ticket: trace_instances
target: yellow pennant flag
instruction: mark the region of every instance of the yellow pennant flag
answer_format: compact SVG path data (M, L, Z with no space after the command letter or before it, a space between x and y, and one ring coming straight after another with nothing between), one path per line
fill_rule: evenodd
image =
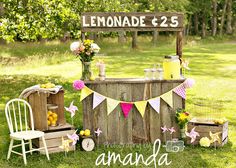
M160 96L169 106L173 108L173 103L172 90Z
M144 117L145 109L146 109L147 101L137 101L139 102L134 102L135 105L137 109L140 113L142 117Z
M117 106L117 105L121 102L110 98L107 98L107 115L109 115Z
M81 101L91 94L93 93L93 91L87 87L86 86L81 90L80 101Z

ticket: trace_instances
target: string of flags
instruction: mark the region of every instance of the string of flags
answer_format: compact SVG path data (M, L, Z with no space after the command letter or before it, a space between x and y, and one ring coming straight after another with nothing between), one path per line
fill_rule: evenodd
M81 90L81 92L80 101L84 100L87 97L92 94L93 94L93 103L92 108L94 109L98 106L104 101L106 100L107 102L107 115L109 115L119 104L121 108L125 118L127 118L130 112L134 106L135 106L137 110L138 110L142 117L144 117L145 111L148 103L158 114L160 111L160 101L161 99L165 102L172 108L173 108L173 92L175 93L184 99L186 99L186 90L187 88L191 88L194 84L195 83L193 79L186 79L183 83L174 88L167 92L157 97L152 98L147 100L143 100L134 102L127 102L113 99L100 94L92 90L86 86L84 86Z

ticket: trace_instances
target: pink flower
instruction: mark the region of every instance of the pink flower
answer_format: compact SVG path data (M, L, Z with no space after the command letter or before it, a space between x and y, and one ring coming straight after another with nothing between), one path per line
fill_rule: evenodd
M83 45L81 47L80 45L79 51L83 52L85 48Z
M186 116L189 116L189 112L184 112Z
M73 88L76 90L80 90L84 88L85 86L84 82L81 80L75 80L73 83Z

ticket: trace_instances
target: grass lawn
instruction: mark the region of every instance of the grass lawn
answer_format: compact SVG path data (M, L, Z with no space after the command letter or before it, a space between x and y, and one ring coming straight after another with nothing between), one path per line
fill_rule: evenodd
M222 148L216 149L187 146L183 152L177 153L169 153L168 158L172 162L168 167L178 168L180 167L193 168L209 167L232 168L236 167L236 159L235 155L236 151L236 89L236 41L231 40L222 42L219 40L215 41L211 39L201 41L192 37L184 46L183 56L190 60L190 65L191 71L187 72L186 76L196 79L196 86L188 91L188 99L186 103L186 107L191 113L192 117L225 117L230 121L229 130L229 143ZM40 83L45 83L49 81L54 83L63 85L66 91L65 96L65 104L68 105L73 99L81 110L81 106L78 101L79 94L73 91L71 83L76 79L79 79L81 75L81 66L80 61L73 56L69 50L70 43L61 43L56 41L41 43L17 43L5 45L0 45L0 140L0 167L24 167L22 158L13 154L9 161L5 160L9 143L9 134L4 112L5 103L9 100L18 96L24 88ZM93 65L94 74L97 75L97 70L95 66L95 62L99 59L103 59L107 65L107 77L143 77L143 69L151 67L157 63L161 63L164 55L175 53L175 42L174 38L161 38L157 47L153 47L149 42L151 37L139 37L139 48L136 50L130 50L130 41L123 45L118 45L115 39L106 39L98 43L102 49L99 55L95 57L94 66ZM127 147L117 146L107 147L101 146L93 152L88 153L78 150L75 152L70 152L66 158L63 153L53 154L50 155L51 161L47 161L45 156L42 156L36 153L27 156L28 165L25 167L55 167L59 168L88 167L95 167L95 160L101 153L110 151L118 153L124 156L131 152L137 152L143 154L145 158L152 154L152 145L140 145ZM82 127L82 114L80 109L74 120L77 127ZM205 103L213 108L205 109L194 106L195 103L200 101ZM118 167L123 166L120 164L115 164L110 167ZM66 112L67 121L70 122L70 116ZM166 152L162 148L161 153ZM141 163L138 167L144 167ZM149 167L155 167L152 163ZM157 155L157 160L161 156Z

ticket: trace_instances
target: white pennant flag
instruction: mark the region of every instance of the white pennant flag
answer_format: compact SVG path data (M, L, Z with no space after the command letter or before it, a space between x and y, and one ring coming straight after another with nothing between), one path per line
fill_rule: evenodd
M93 110L95 108L105 100L105 97L101 95L96 92L94 92L93 97Z
M149 103L154 110L158 113L160 112L160 97L158 97L148 100Z

